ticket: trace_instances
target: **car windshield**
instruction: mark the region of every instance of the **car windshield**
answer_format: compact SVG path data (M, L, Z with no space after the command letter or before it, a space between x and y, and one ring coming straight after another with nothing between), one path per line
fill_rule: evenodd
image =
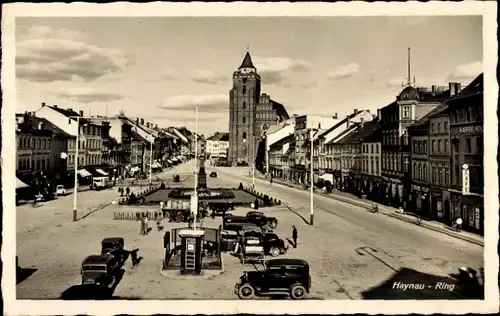
M102 272L106 272L106 266L100 265L84 265L83 267L83 271L93 271Z

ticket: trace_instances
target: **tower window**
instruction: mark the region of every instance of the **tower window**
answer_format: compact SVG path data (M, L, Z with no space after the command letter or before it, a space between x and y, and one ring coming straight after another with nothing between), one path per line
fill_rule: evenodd
M246 117L243 117L243 123L246 123Z
M245 76L243 79L242 77L242 81L243 83L247 83L247 79Z
M243 89L242 92L244 94L246 94L246 86L243 86L242 89Z
M246 102L244 100L243 104L243 108L246 108Z
M246 141L247 136L246 132L243 132L242 137L244 142L245 141Z

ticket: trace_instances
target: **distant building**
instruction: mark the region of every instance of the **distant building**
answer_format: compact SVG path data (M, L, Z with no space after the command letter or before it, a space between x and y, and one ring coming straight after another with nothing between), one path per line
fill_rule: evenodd
M232 165L254 163L260 139L269 126L276 124L289 118L287 111L283 105L271 99L269 95L261 92L261 78L256 69L252 61L250 54L247 52L241 66L233 74L233 87L229 93L229 153L228 160Z
M227 161L227 157L229 145L229 133L220 133L218 132L206 139L206 152L210 159L211 160L222 160Z

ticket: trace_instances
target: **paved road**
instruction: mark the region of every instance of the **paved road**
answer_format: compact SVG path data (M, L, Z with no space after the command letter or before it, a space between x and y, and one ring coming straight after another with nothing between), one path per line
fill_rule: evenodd
M366 287L365 281L388 278L395 271L406 268L439 276L445 276L456 271L461 266L468 266L476 268L483 266L483 247L476 245L402 221L378 214L374 214L360 208L324 197L315 195L314 202L315 226L311 227L303 223L300 235L305 248L309 249L309 253L304 253L304 259L320 263L319 269L325 278L329 275L340 283L344 282L351 292L359 294L359 290ZM310 193L281 185L271 184L267 181L256 179L256 189L286 202L294 212L308 220L310 212ZM247 168L226 168L217 168L220 177L224 177L229 182L242 182L251 183ZM358 255L354 249L367 246L377 250L377 252L369 251L380 260L374 258L370 255Z
M286 256L306 259L310 263L313 286L312 299L355 299L370 298L362 293L379 286L399 272L396 281L435 283L435 276L445 276L463 265L478 267L482 265L482 254L483 248L472 244L385 216L376 215L344 203L322 197L315 197L315 209L316 221L313 227L300 218L309 216L309 195L305 192L257 180L257 189L287 202L290 207L260 208L265 212L278 218L279 225L276 231L284 240L291 235L292 224L299 230L299 245L297 249L291 249ZM163 232L153 230L149 236L140 236L138 223L133 221L113 221L112 214L116 211L123 211L124 207L112 205L90 215L82 221L71 222L72 197L70 196L34 209L23 206L17 209L17 250L22 266L38 270L17 286L17 298L59 298L64 291L79 283L80 263L86 255L99 252L101 238L113 236L124 236L127 249L138 247L144 259L138 267L132 269L129 262L125 268L126 272L114 295L120 298L168 299L236 299L232 290L237 277L245 270L254 268L240 265L234 257L224 255L225 274L209 280L194 278L187 280L172 279L159 274L163 254L162 241ZM207 172L217 170L219 177L207 179L209 187L235 187L241 182L249 182L241 168L207 168ZM82 208L108 201L116 197L116 191L79 193ZM189 162L168 171L162 177L171 178L172 174L180 174L186 185L194 182L193 163ZM392 289L392 280L381 293L372 294L371 298L407 298L409 293L418 297L418 293ZM204 226L218 227L221 219L207 220ZM438 297L441 292L425 293ZM178 224L166 224L166 230ZM247 208L235 211L244 214ZM449 298L456 297L453 292L449 292ZM433 276L420 275L419 271Z

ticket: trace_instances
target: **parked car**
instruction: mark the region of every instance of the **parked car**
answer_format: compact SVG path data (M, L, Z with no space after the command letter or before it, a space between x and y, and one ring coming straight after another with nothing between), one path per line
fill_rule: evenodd
M250 211L244 216L236 216L229 214L224 217L223 221L224 225L226 222L236 224L245 223L249 223L254 224L260 227L268 226L272 229L276 228L278 224L277 218L273 217L268 217L263 214L265 213L254 211Z
M307 261L300 259L273 259L265 262L265 269L261 271L246 271L240 277L235 286L235 293L241 299L247 300L259 296L273 296L287 294L294 300L304 299L310 291L311 287L311 278Z
M216 178L217 176L217 172L211 172L210 175L211 178Z
M263 234L263 245L265 254L268 254L272 256L272 257L276 257L287 252L288 248L286 245L285 241L279 237L276 233L272 232L267 232Z
M67 193L67 191L65 187L63 186L65 185L57 185L56 190L56 195L59 196L65 196Z
M234 210L234 205L230 202L208 202L208 206L210 209L214 214L214 215L218 215L222 214L224 215L232 210Z
M115 257L119 265L119 266L123 266L125 262L126 256L125 258L124 247L124 238L120 237L110 237L108 238L104 238L101 242L101 255L111 254Z
M228 230L222 230L221 233L220 243L221 251L224 252L232 251L234 250L236 245L239 241L239 236L237 232L236 231Z
M115 257L111 255L90 255L83 260L81 269L82 281L82 285L95 285L106 286L108 287L114 283L116 279L116 277L119 267L118 263Z

